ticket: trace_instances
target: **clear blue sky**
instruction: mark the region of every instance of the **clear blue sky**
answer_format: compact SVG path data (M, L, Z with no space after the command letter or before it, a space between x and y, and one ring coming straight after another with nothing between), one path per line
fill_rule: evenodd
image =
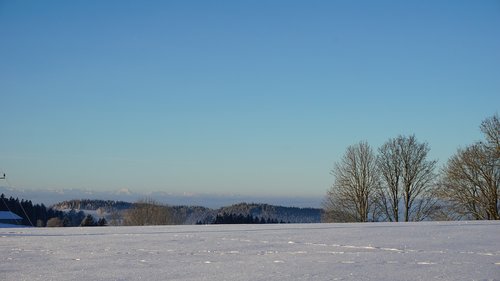
M127 188L137 191L156 191L289 196L323 196L333 180L329 172L350 144L366 139L375 149L389 138L412 133L432 146L431 156L443 164L456 149L480 139L479 123L500 110L500 1L451 1L0 1L0 169L9 174L11 183L20 188L80 188L100 190Z

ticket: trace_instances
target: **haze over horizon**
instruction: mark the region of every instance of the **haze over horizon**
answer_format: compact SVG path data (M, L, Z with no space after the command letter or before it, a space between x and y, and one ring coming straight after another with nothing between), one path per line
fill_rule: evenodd
M50 189L87 189L102 192L127 188L135 192L155 192L221 194L270 197L322 197L332 183L330 171L349 145L365 140L375 149L388 139L400 135L415 134L419 141L427 141L431 148L430 157L443 165L457 149L482 138L479 127L482 120L500 110L500 1L261 1L243 2L167 1L0 1L0 173L7 173L12 187L37 190Z
M235 204L244 203L266 204L278 206L306 208L322 208L323 196L289 196L249 195L232 193L225 193L221 194L213 193L178 193L165 191L147 192L126 189L116 190L104 190L98 191L94 190L72 189L29 189L11 188L0 185L0 194L4 194L8 198L19 198L19 200L29 200L34 204L43 204L46 206L51 206L65 201L76 200L104 200L121 201L133 203L144 200L152 200L161 204L165 204L171 206L201 206L209 208L218 208L230 206Z

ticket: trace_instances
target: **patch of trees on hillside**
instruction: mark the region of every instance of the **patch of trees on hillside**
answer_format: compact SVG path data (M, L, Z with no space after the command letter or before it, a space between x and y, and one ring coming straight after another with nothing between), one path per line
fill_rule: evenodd
M199 222L203 222L203 224L207 224L212 221L215 215L215 211L209 208L204 207L200 206L187 206L184 205L180 206L171 206L171 208L173 219L177 224L185 224L189 225L191 224L195 224Z
M267 204L245 203L240 203L230 206L221 208L216 212L219 214L224 213L240 215L256 217L273 220L294 223L316 223L321 221L322 211L321 209L313 208L304 208L292 207L276 206Z
M130 209L134 203L124 202L125 201L104 200L78 199L77 199L71 200L61 202L54 205L51 207L59 210L70 209L75 209L94 210L103 209L108 212L110 212L113 210L121 210Z
M222 214L218 214L215 218L210 224L271 224L286 223L283 221L278 221L277 219L273 219L269 218L265 219L262 217L256 217L249 214L245 216L241 214L223 213ZM200 221L196 224L207 224Z

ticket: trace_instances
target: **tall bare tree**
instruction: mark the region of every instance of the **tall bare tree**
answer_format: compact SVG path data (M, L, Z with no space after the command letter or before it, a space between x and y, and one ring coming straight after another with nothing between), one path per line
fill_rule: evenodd
M427 156L430 149L427 143L420 143L413 134L409 137L401 136L389 140L379 148L379 155L377 161L378 168L381 175L382 183L377 193L377 206L386 220L393 221L417 221L422 220L428 217L434 209L434 205L436 201L434 192L436 175L434 172L437 161L433 160L427 160Z
M341 161L336 163L333 170L331 172L334 177L334 183L328 192L324 202L325 216L325 221L352 221L365 222L369 220L369 216L373 209L373 194L379 183L379 178L376 169L376 158L371 147L365 142L362 142L348 147Z
M381 185L377 194L377 202L378 208L386 220L399 222L399 217L401 197L401 183L402 168L400 154L400 147L397 139L391 139L379 148L379 154L377 160L378 169L381 175Z
M499 211L500 181L500 124L498 114L484 120L481 125L481 130L485 136L486 142L478 142L463 149L458 149L457 153L451 157L443 170L443 177L440 187L440 196L447 204L446 205L451 213L463 217L471 219L492 219L496 220L500 219Z

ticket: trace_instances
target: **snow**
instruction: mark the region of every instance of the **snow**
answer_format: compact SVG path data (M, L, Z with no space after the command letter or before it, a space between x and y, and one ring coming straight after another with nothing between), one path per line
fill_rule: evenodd
M293 224L271 225L229 225L71 228L14 228L0 229L0 280L500 280L500 222L476 221L468 222L376 223L354 224Z
M23 228L28 226L18 225L4 223L0 223L0 229L3 228L21 228L19 227Z

